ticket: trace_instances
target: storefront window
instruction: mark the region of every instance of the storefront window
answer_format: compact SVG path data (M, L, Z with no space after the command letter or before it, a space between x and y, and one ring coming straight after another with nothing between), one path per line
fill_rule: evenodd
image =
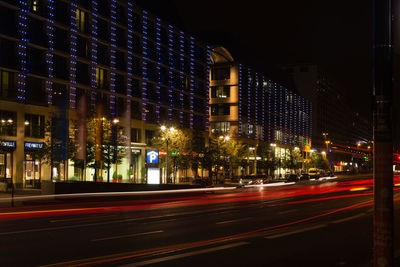
M11 178L12 176L12 158L11 160L12 154L10 153L5 152L7 153L0 152L0 180L3 180L7 178Z
M40 181L41 177L40 172L41 174L41 164L40 159L36 159L33 153L25 153L24 170L24 177L25 187L27 187L38 188L40 185Z

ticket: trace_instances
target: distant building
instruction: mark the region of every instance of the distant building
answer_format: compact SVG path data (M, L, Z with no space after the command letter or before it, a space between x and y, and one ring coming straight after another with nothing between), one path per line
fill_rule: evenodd
M312 64L301 64L297 65L286 65L281 68L287 72L299 93L311 101L313 107L312 120L312 133L313 147L320 151L326 151L336 145L341 148L348 147L356 147L368 149L371 145L372 135L372 125L371 121L364 117L356 110L352 106L339 90L335 86L324 71L319 66ZM348 149L342 154L328 153L328 159L334 163L345 161L351 162L356 157L353 152L357 153L357 150Z
M276 157L284 159L289 149L298 148L303 152L304 158L309 158L311 142L311 133L312 129L311 120L312 109L309 101L293 91L278 84L267 77L235 61L229 52L224 47L214 47L211 52L212 64L210 79L210 134L219 135L228 135L238 138L249 145L249 149L255 150L260 143L265 143L275 145ZM253 174L257 173L255 161L265 159L258 158L254 155L251 160L253 162L245 172L247 174ZM284 174L286 170L279 168L275 174Z
M162 123L168 124L201 132L208 136L208 119L209 47L189 35L135 5L135 1L121 0L48 0L26 1L4 0L0 2L0 180L12 179L18 187L37 187L43 179L50 179L50 169L34 152L41 149L45 136L45 123L57 107L69 124L78 118L76 111L83 100L86 112L113 119L119 118L119 123L128 139L129 154L118 167L118 173L123 176L123 181L145 182L145 150L150 147L150 141ZM58 171L53 170L53 179L58 180L74 179L92 181L94 172L89 168L84 175L71 161L64 161ZM101 115L97 109L101 104L103 108ZM114 165L109 172L115 172ZM66 129L63 134L69 134Z

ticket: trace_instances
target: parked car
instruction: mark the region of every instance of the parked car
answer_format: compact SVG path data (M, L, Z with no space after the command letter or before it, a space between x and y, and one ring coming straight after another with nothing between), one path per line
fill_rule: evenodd
M195 186L208 188L209 187L214 187L213 183L208 179L205 179L197 178L192 181L192 185Z
M309 174L310 178L315 179L319 179L320 177L320 173L318 169L316 168L310 168L308 172L308 176Z
M303 173L302 175L301 173L300 180L310 180L310 178L309 174L305 173Z
M286 182L298 182L299 180L299 176L296 174L291 174L287 176Z

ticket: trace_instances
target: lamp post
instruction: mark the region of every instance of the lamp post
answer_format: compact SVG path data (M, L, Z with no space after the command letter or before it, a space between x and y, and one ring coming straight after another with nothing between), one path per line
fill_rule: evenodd
M275 156L276 152L276 145L275 143L271 143L270 146L273 147L273 166L274 166L273 171L273 175L274 177L272 178L275 178L275 160L276 154Z
M168 129L165 125L161 126L161 129L164 133L165 131L166 148L166 183L168 183L168 153L170 137L169 134L170 132L174 132L176 130L172 127L171 127ZM175 181L174 182L175 184Z

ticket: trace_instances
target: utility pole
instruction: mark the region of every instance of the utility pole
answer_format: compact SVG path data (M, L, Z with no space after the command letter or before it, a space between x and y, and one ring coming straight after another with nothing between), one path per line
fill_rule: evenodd
M374 0L373 5L374 19L373 23L374 30L373 34L374 38L373 54L374 58L373 64L373 95L374 99L373 116L374 161L374 169L373 173L374 177L374 267L386 267L393 266L393 237L394 233L393 212L393 154L392 119L392 105L391 101L392 97L392 32L392 0Z

